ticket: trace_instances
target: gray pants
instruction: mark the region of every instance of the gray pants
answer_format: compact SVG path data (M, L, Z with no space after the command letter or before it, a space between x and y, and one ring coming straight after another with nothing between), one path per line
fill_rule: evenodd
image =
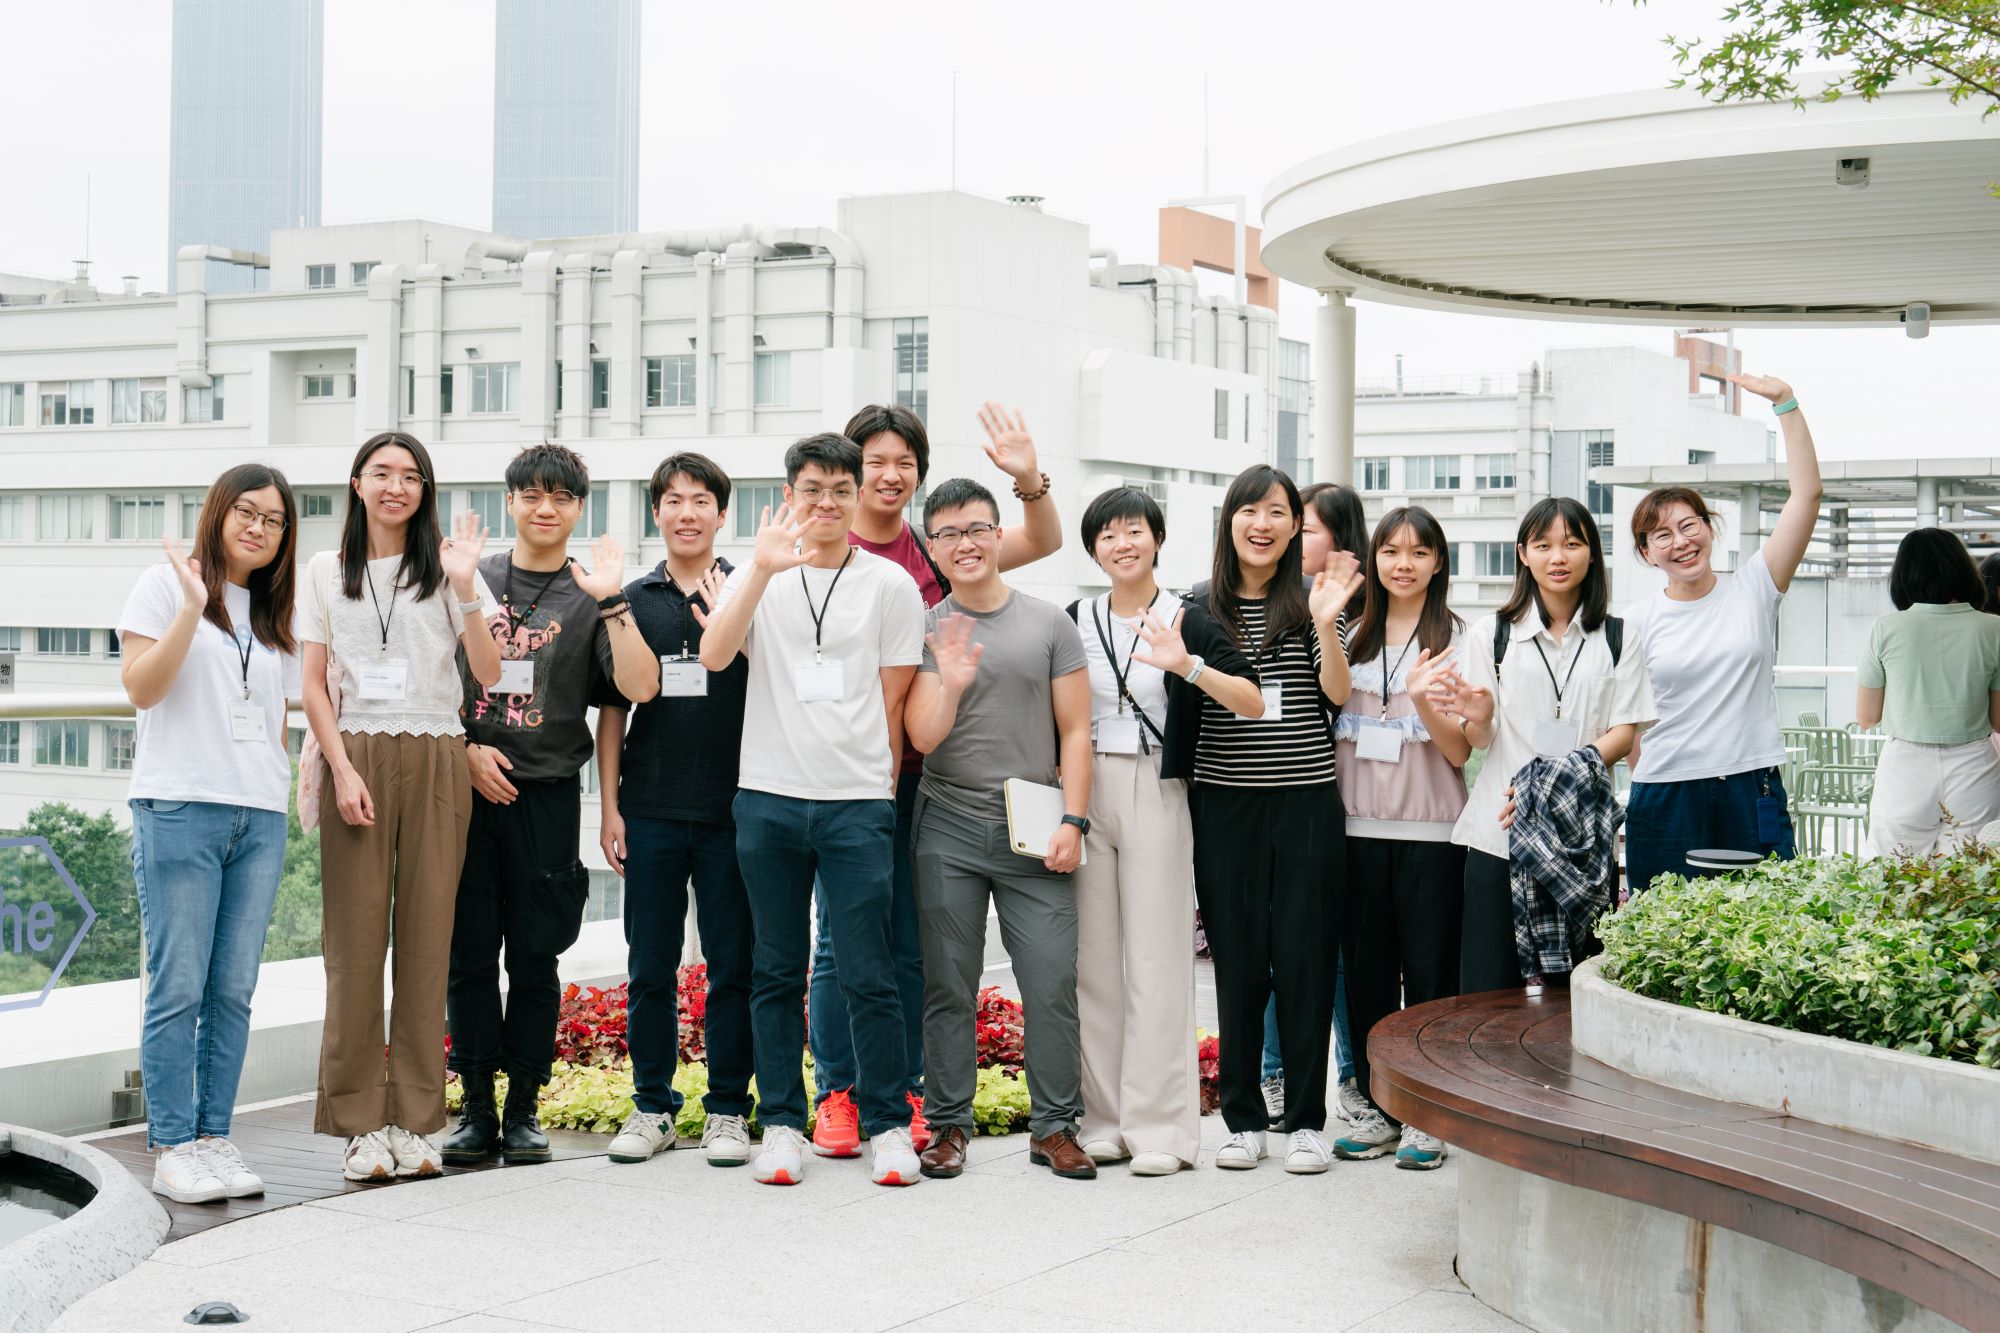
M976 999L984 963L985 928L989 899L997 910L1003 940L1023 995L1025 1068L1031 1096L1030 1132L1039 1138L1075 1126L1081 1115L1081 1066L1076 974L1077 910L1071 876L1049 873L1039 860L1015 853L1009 846L1006 823L963 816L919 794L914 821L914 871L925 972L925 1118L935 1128L956 1126L973 1133L972 1101L977 1081Z

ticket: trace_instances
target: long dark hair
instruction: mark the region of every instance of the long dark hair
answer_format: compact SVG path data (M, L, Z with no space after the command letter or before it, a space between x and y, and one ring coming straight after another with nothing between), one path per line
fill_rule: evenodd
M274 487L281 495L284 523L272 560L249 574L251 630L257 641L280 652L295 652L297 644L293 634L297 513L293 492L282 472L258 463L245 463L226 470L211 485L203 501L192 552L199 561L208 599L202 617L234 638L236 633L223 595L227 566L222 537L227 514L236 501L248 491Z
M1574 619L1581 623L1586 633L1599 629L1608 615L1608 582L1599 528L1584 504L1570 497L1550 497L1533 504L1524 516L1517 531L1517 567L1514 586L1507 601L1496 614L1499 621L1516 622L1532 603L1545 628L1550 619L1541 594L1521 551L1560 520L1569 532L1586 540L1591 561L1582 581Z
M1229 630L1236 641L1260 654L1288 635L1302 632L1311 625L1311 613L1305 589L1299 540L1303 507L1297 487L1287 474L1269 465L1258 464L1245 469L1234 478L1226 492L1221 513L1223 525L1215 543L1208 600L1210 613ZM1261 645L1248 645L1237 587L1241 578L1241 565L1233 543L1233 516L1237 511L1260 502L1274 486L1282 490L1295 522L1266 591L1266 624Z
M1364 588L1364 607L1359 625L1350 639L1348 653L1350 662L1368 662L1383 650L1390 599L1380 571L1377 553L1401 528L1410 528L1419 544L1433 551L1439 563L1426 589L1417 627L1417 644L1435 657L1446 650L1462 620L1448 608L1449 554L1441 524L1426 508L1404 507L1388 511L1379 522L1367 547L1365 565L1369 572Z
M1351 487L1332 482L1320 482L1308 486L1301 493L1303 504L1312 510L1330 533L1333 543L1341 550L1353 554L1366 564L1368 534L1363 506L1358 493ZM1361 615L1365 602L1366 586L1347 602L1344 611L1350 620Z
M405 528L405 543L397 578L397 586L414 590L418 601L430 598L445 583L439 550L443 535L438 518L435 469L428 451L414 436L400 431L387 431L371 437L362 444L353 461L340 550L343 595L357 601L362 595L367 552L367 524L365 508L356 485L371 455L388 446L398 446L410 452L424 481L418 503Z

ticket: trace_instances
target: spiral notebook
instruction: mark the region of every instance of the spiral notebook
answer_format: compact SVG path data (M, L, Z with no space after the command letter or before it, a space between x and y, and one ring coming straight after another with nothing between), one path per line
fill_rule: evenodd
M1041 860L1046 856L1051 838L1061 825L1064 812L1064 798L1061 788L1008 778L1003 784L1010 845L1015 853ZM1087 853L1080 852L1079 864L1087 863Z

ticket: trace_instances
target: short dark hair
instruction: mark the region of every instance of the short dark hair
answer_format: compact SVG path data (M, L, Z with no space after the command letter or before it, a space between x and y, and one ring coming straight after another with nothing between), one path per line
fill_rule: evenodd
M975 503L984 503L993 515L993 522L997 525L1000 519L997 501L989 489L971 478L956 477L947 480L927 495L924 510L924 526L928 535L932 519L937 513Z
M869 404L858 411L849 419L843 434L857 445L864 447L868 441L877 435L886 432L897 436L908 445L916 459L919 483L924 482L929 472L930 448L924 422L913 409L902 405Z
M784 458L787 485L793 484L805 466L815 464L830 472L846 472L860 485L862 468L860 448L848 436L826 432L802 438L787 449Z
M1984 557L1979 564L1979 569L1986 586L1987 598L1983 609L1992 614L2000 614L2000 552L1993 552Z
M565 446L550 441L523 448L508 464L504 476L507 491L513 494L535 485L545 489L563 489L580 498L589 494L588 468L579 454Z
M1959 601L1978 609L1986 602L1986 585L1962 540L1952 531L1934 527L1920 527L1906 534L1899 543L1889 578L1889 597L1898 610L1906 610L1914 604L1946 604Z
M654 471L649 483L649 508L657 508L660 499L676 476L681 477L709 490L716 500L718 510L727 510L732 487L730 478L718 464L700 453L687 451L672 454L665 458Z
M1597 630L1608 616L1609 586L1601 535L1597 523L1584 504L1571 497L1549 497L1533 504L1524 515L1517 529L1515 582L1509 597L1497 613L1497 619L1514 624L1532 604L1545 628L1550 620L1540 589L1520 551L1560 521L1569 534L1582 538L1588 547L1590 564L1579 587L1579 598L1573 617L1587 633ZM1700 497L1691 491L1696 505L1700 505ZM1635 536L1641 531L1635 521Z
M1140 519L1149 526L1156 540L1156 550L1153 563L1158 565L1158 547L1163 546L1166 535L1164 512L1152 496L1135 487L1119 486L1102 492L1091 501L1084 512L1079 526L1085 554L1093 554L1098 536L1109 526L1119 520Z

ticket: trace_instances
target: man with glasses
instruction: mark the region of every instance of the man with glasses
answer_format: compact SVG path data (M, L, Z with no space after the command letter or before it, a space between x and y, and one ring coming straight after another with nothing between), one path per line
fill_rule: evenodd
M994 496L978 482L960 478L945 482L926 499L925 520L931 554L951 579L952 592L929 613L926 650L906 708L907 737L926 758L915 814L914 859L925 975L926 1113L933 1139L922 1155L923 1175L950 1178L964 1170L977 1076L975 1008L983 966L988 905L992 903L1023 996L1026 1024L1026 1073L1032 1099L1029 1160L1067 1178L1093 1179L1097 1168L1077 1142L1075 1128L1083 1110L1076 980L1077 912L1071 874L1080 863L1091 782L1091 688L1078 627L1059 607L1011 590L1001 578L999 554L1004 537ZM1043 844L1024 852L1013 843L1005 781L1061 786L1063 816Z
M560 997L557 958L577 938L588 893L588 873L578 858L581 807L578 775L592 755L593 735L586 713L594 692L608 684L636 704L659 692L658 665L631 617L623 585L623 550L614 538L595 542L589 571L570 559L566 548L590 489L585 462L567 447L544 443L522 450L507 467L508 512L517 532L515 547L483 559L480 574L500 596L500 611L487 622L502 656L500 680L488 689L472 679L460 654L464 723L474 796L467 846L456 902L447 997L451 1068L466 1088L459 1126L442 1147L446 1163L477 1164L498 1146L509 1163L547 1161L551 1150L536 1116L538 1090L550 1077ZM496 1110L495 1074L509 1077L504 1113ZM509 985L504 1011L498 982L503 950Z
M872 1137L874 1181L886 1185L914 1185L920 1172L910 1133L905 1039L890 947L895 770L902 747L902 705L921 653L923 607L914 584L896 564L847 544L862 475L861 451L843 435L821 434L799 441L786 452L785 504L761 517L752 560L729 575L702 637L699 660L709 672L725 671L742 651L750 665L734 815L740 868L748 891L755 935L751 1011L763 1144L752 1169L760 1183L795 1184L801 1179L806 1125L802 1062L811 898L818 877L850 1017L862 1125Z

